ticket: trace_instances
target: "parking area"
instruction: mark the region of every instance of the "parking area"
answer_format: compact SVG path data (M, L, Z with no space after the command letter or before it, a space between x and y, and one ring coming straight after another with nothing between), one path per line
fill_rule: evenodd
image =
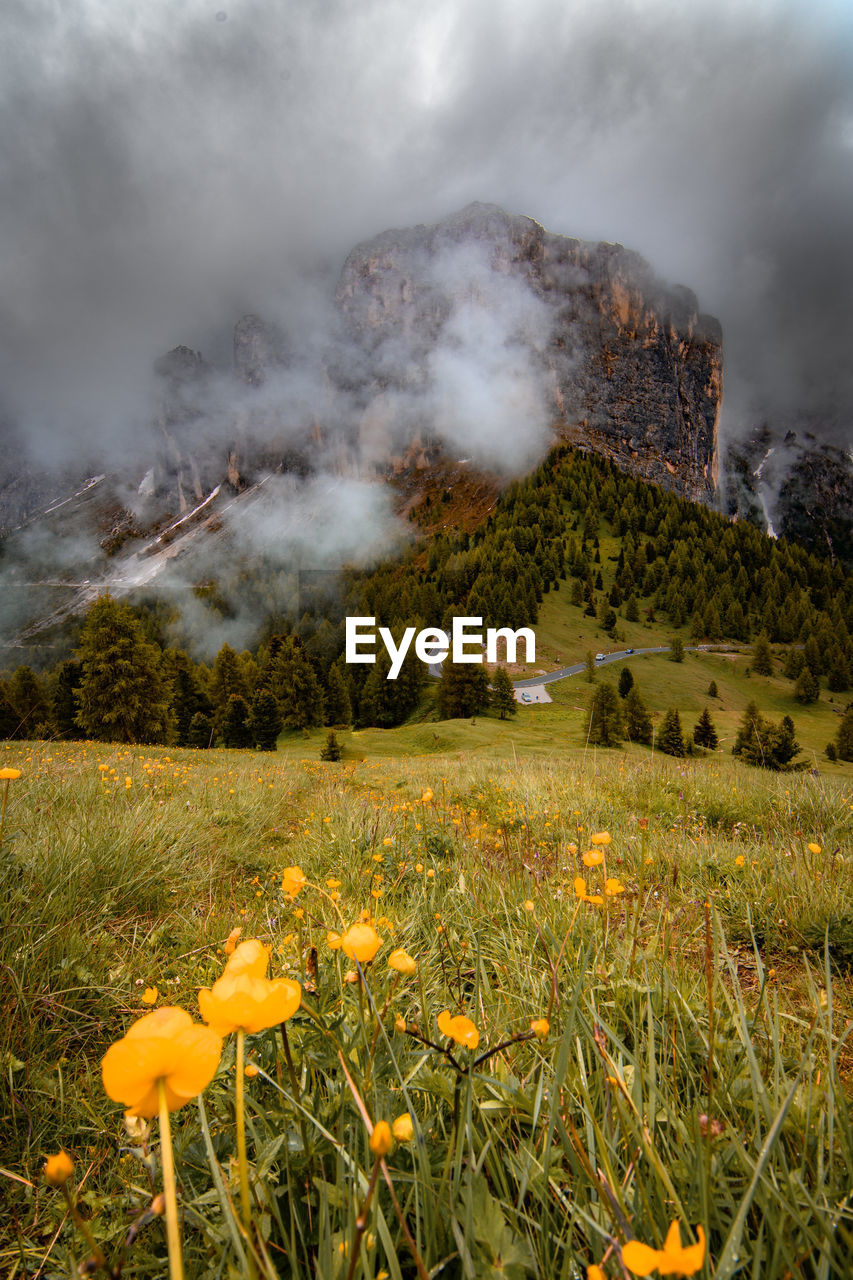
M552 700L547 691L544 685L537 685L515 690L515 699L523 705L527 705L537 703L550 703Z

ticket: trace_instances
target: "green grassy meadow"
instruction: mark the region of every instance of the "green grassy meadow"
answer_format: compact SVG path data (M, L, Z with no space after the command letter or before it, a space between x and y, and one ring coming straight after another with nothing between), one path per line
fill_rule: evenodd
M723 752L676 761L645 748L587 751L582 738L590 686L578 676L553 686L554 704L520 709L517 719L410 723L396 730L341 733L346 756L338 765L318 762L323 733L283 735L277 754L76 744L8 743L0 763L22 771L11 784L2 843L0 1270L10 1277L93 1274L116 1275L167 1275L167 1227L155 1198L164 1181L158 1121L129 1123L101 1085L100 1058L142 1014L172 1004L199 1018L198 993L221 974L232 929L271 947L269 972L301 983L302 1006L285 1025L247 1036L246 1122L250 1226L243 1219L235 1125L235 1039L225 1037L219 1070L204 1092L171 1115L186 1276L563 1277L624 1275L622 1246L635 1239L659 1251L674 1220L685 1246L704 1237L708 1246L682 1275L842 1276L853 1249L853 1045L853 771L842 765L775 775L747 767ZM816 757L833 731L831 705L791 710L790 682L746 676L747 658L688 655L683 664L635 657L630 667L652 711L678 704L687 729L712 677L721 697L709 705L725 746L750 695L771 715L792 711L801 742ZM364 918L383 940L374 960L360 968L328 940ZM63 1190L45 1183L43 1164L61 1148L73 1158L76 1225ZM369 1147L370 1126L409 1115L412 1133L381 1158ZM436 1022L444 1011L471 1019L480 1039L475 1049L445 1039ZM282 872L298 865L310 883L292 900L282 892ZM401 947L418 963L413 976L393 972L387 957Z

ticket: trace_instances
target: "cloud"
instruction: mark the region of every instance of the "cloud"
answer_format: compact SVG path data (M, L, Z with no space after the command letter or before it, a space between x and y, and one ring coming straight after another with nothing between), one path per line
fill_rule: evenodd
M0 16L0 100L8 125L0 139L0 402L7 425L40 461L75 462L147 447L161 392L150 371L156 356L181 342L200 350L220 369L230 365L232 322L248 310L279 320L305 363L263 393L290 395L284 417L302 428L329 392L316 353L329 342L328 301L348 249L388 226L430 222L477 198L531 215L556 233L620 241L646 255L660 275L689 284L724 324L727 367L726 430L746 430L761 415L787 422L802 417L831 439L850 431L849 306L853 280L853 22L847 6L830 3L602 0L439 0L423 10L403 0L279 4L271 0L150 0L142 6L125 0L8 0ZM540 429L535 390L515 345L471 308L460 311L430 369L437 424L465 449L489 448L489 392L530 412L533 443ZM233 408L226 398L204 415L219 449ZM353 406L337 398L334 411L346 420Z

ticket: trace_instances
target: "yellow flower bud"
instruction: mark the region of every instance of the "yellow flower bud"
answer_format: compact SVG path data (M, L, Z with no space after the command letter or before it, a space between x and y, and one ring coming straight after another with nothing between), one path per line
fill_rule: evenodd
M369 1140L369 1145L372 1152L379 1157L384 1157L393 1149L394 1141L391 1128L387 1121L381 1120L375 1126Z

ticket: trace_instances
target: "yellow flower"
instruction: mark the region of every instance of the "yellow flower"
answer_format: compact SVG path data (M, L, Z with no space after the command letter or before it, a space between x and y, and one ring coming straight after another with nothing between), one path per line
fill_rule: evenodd
M308 883L307 878L298 866L292 866L285 869L282 875L282 889L287 896L291 897L295 897L304 887Z
M576 877L574 880L574 891L576 896L582 900L586 900L586 883L584 878L580 877Z
M479 1032L472 1021L463 1015L451 1016L448 1009L438 1015L437 1021L439 1029L443 1034L462 1046L472 1049L476 1049L479 1043Z
M255 938L238 944L226 962L225 972L235 976L244 975L257 978L265 977L271 950Z
M608 878L605 881L604 890L605 896L616 896L625 892L625 888L618 878Z
M393 1121L392 1128L393 1137L399 1142L408 1142L412 1140L414 1135L414 1129L411 1115L407 1111L399 1116Z
M57 1187L63 1186L73 1174L73 1161L63 1149L56 1154L48 1157L44 1166L44 1176L50 1185Z
M216 1072L221 1054L221 1037L212 1029L193 1022L189 1014L179 1008L164 1006L136 1020L122 1039L110 1046L102 1061L102 1077L105 1090L109 1097L124 1104L135 1115L150 1118L159 1113L158 1081L164 1081L167 1109L176 1110L198 1094L209 1084Z
M550 1025L548 1020L544 1018L534 1020L530 1022L530 1028L535 1034L537 1038L544 1040L550 1032Z
M402 1033L406 1031L407 1025L406 1021L403 1017L398 1015L395 1019L394 1026L397 1031Z
M635 1275L646 1276L656 1269L663 1275L691 1276L701 1269L705 1254L705 1234L701 1225L697 1226L698 1244L682 1247L678 1222L673 1220L667 1234L662 1250L656 1250L636 1240L632 1240L622 1247L622 1261Z
M394 1143L391 1127L387 1121L382 1120L377 1122L369 1139L369 1145L372 1152L380 1158L390 1153L393 1147Z
M817 855L821 853L822 849L821 845L813 842L808 844L808 849L812 854ZM1 772L0 776L2 776Z
M244 1073L247 1078L255 1078L259 1073L259 1069L257 1065L251 1062L246 1064L244 1069Z
M10 767L0 768L0 780L4 780L8 781L17 779L21 777L21 770Z
M735 865L742 868L745 864L745 859L743 855L738 855L735 859Z
M340 949L342 943L342 935L332 931L327 932L327 943L332 950Z
M417 962L403 948L398 948L393 951L388 959L389 967L406 976L412 976L417 970Z
M595 1264L590 1264L586 1270L586 1280L606 1280L605 1274L601 1267Z
M532 900L526 900L524 904L524 909L529 912L534 912L534 904Z
M141 998L143 1003L147 1005L155 1005L159 996L158 988L156 987L149 987L145 989Z
M266 979L264 975L269 957L265 949L258 943L263 953L263 968L258 972L260 958L251 966L251 955L246 955L246 963L243 967L231 968L244 948L249 949L254 945L248 942L238 947L220 979L209 989L199 990L199 1006L203 1018L221 1037L239 1029L249 1033L255 1033L288 1020L300 1006L302 993L299 983L288 979Z
M325 882L327 887L332 890L340 888L342 883L340 880L334 877L330 877Z
M586 867L591 868L601 864L604 858L603 852L599 849L590 850L583 855L582 861Z
M433 798L433 793L431 789L428 788L423 791L421 799L422 803L429 803Z
M341 946L345 954L351 959L364 963L371 961L374 957L382 944L382 940L372 925L362 923L351 926L341 939Z
M608 846L611 842L611 835L606 831L591 834L590 840L593 845L600 846Z

